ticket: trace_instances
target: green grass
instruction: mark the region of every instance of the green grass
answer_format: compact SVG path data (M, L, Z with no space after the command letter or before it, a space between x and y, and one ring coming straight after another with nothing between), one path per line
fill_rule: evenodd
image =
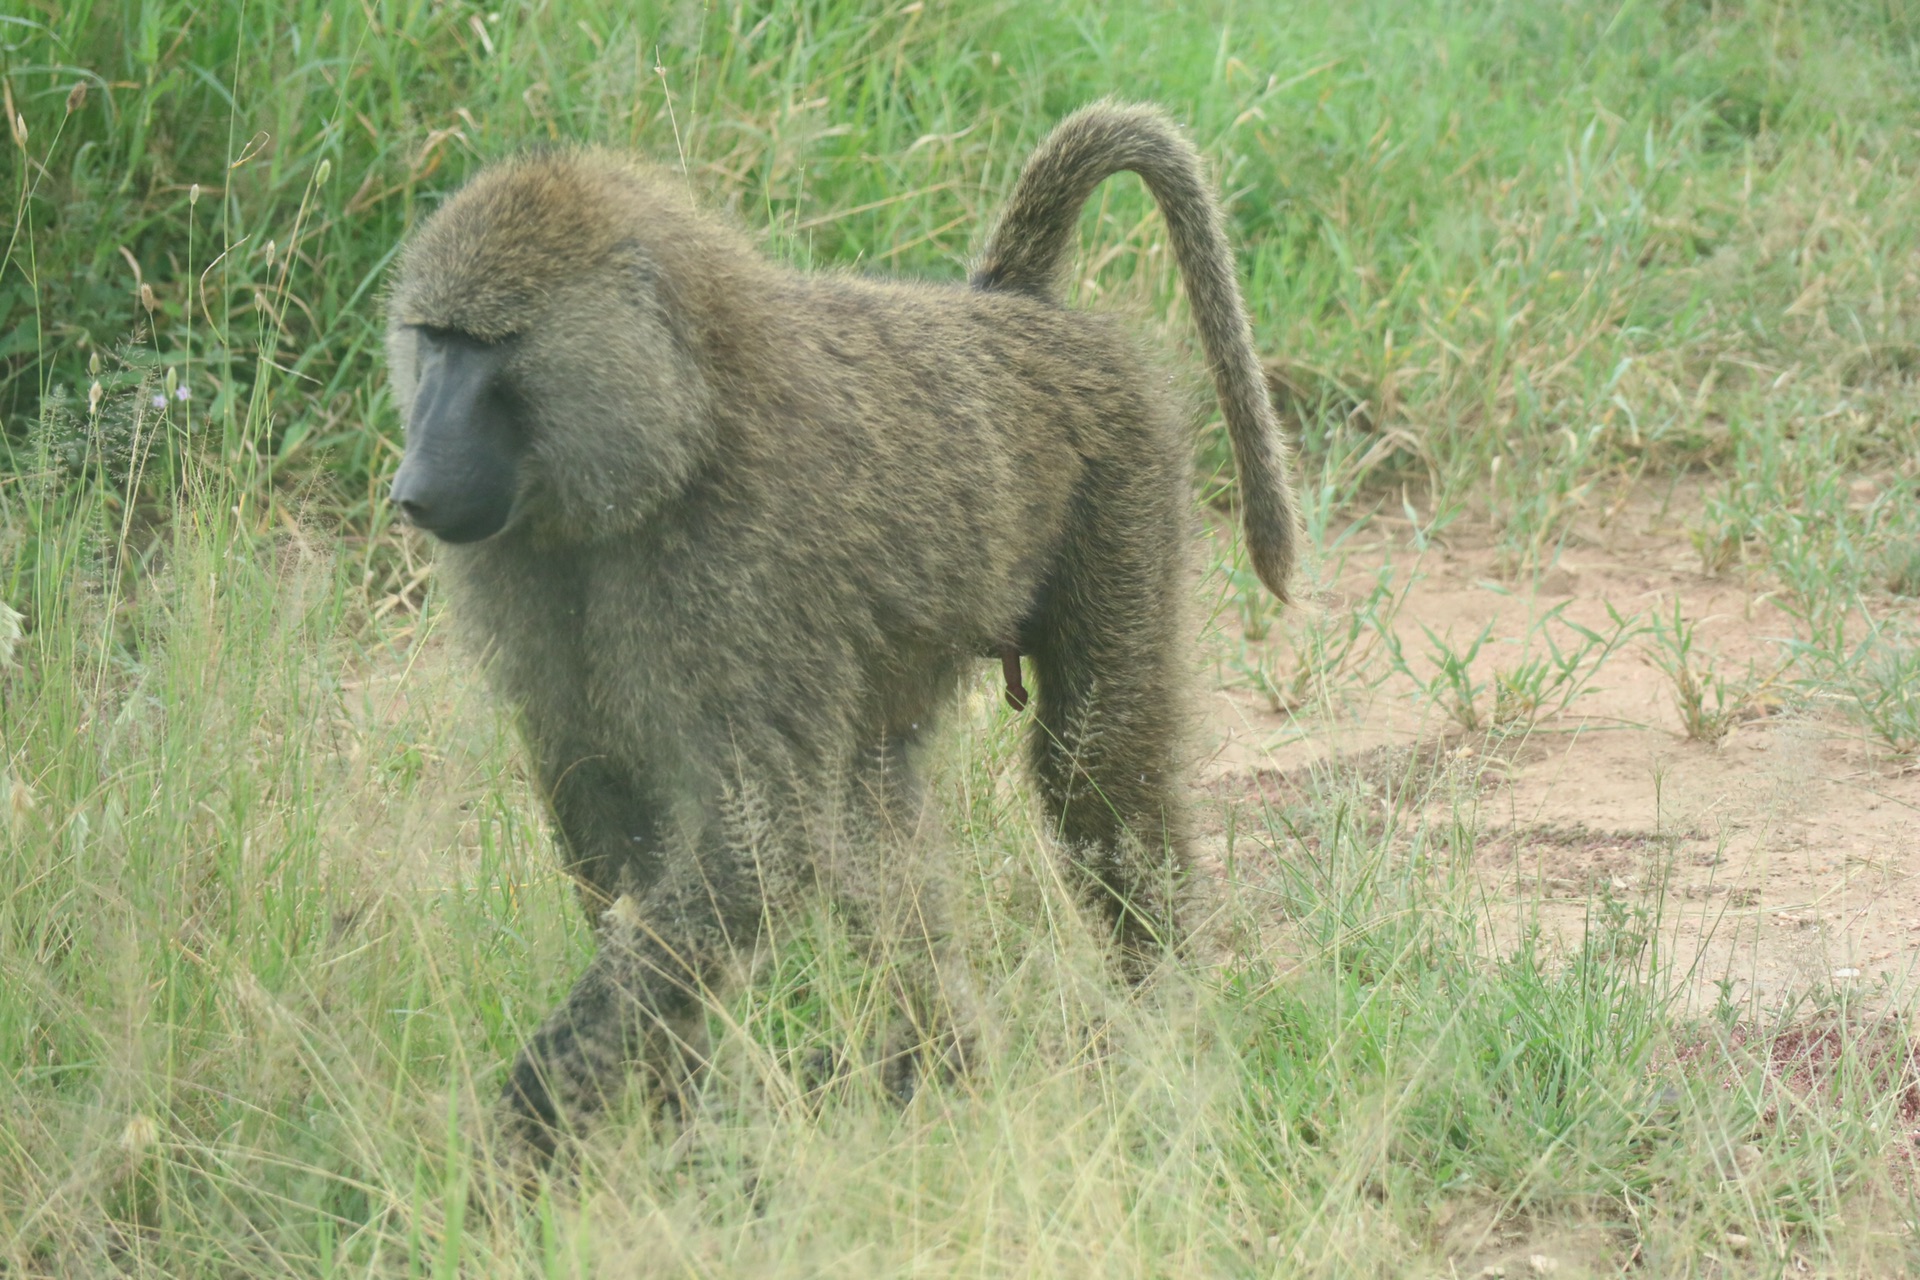
M503 1059L575 974L591 946L504 723L441 635L429 574L378 501L399 443L378 360L382 276L403 230L484 160L545 139L611 141L659 156L793 262L957 277L1029 146L1067 109L1106 92L1162 101L1191 124L1228 193L1258 338L1294 382L1315 539L1372 506L1410 513L1425 537L1462 518L1489 521L1516 578L1551 565L1573 520L1628 484L1708 483L1693 539L1708 566L1773 589L1801 624L1784 681L1804 699L1837 701L1887 754L1920 751L1911 610L1920 438L1920 12L1896 0L1175 4L792 5L79 3L0 15L0 73L22 125L5 143L15 220L0 267L0 594L27 627L0 689L0 1275L697 1274L1430 1274L1551 1255L1563 1274L1893 1274L1916 1265L1906 1031L1880 1008L1835 996L1766 1020L1679 1004L1686 958L1662 954L1652 907L1602 899L1578 954L1493 950L1467 866L1481 820L1443 770L1415 770L1380 797L1340 779L1238 831L1208 935L1229 944L1135 1000L1117 991L1054 878L1018 787L1016 728L983 687L961 715L938 779L996 1049L977 1074L894 1108L861 1080L822 1101L802 1097L800 1064L870 1037L876 989L821 921L784 940L771 973L715 1016L722 1056L701 1110L684 1130L635 1113L592 1145L578 1186L496 1222L468 1211L472 1150ZM1171 345L1192 342L1148 201L1119 181L1089 211L1080 301L1132 311ZM1358 681L1381 657L1361 618L1312 621L1303 652ZM1229 564L1224 582L1249 632L1269 624L1263 606ZM1285 702L1324 677L1254 671ZM1667 647L1691 662L1677 611Z

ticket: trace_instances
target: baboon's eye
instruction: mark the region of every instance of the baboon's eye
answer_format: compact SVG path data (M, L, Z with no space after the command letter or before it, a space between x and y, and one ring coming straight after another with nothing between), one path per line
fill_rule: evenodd
M518 332L494 337L482 337L460 328L423 323L407 326L421 338L436 346L465 345L486 348L506 348L517 342L519 336Z

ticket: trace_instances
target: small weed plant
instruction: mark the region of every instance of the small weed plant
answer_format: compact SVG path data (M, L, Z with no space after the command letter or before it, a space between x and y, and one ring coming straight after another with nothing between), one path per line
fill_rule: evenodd
M1698 648L1696 641L1697 622L1684 618L1677 598L1669 615L1656 610L1647 631L1651 638L1641 649L1671 682L1673 701L1687 739L1711 744L1721 742L1741 718L1760 706L1767 682L1758 680L1750 667L1744 678L1730 678L1720 672L1714 659Z

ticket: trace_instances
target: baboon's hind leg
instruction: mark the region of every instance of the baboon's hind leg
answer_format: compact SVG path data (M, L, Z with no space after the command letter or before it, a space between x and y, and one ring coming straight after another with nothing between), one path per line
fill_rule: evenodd
M1033 767L1054 827L1085 898L1109 924L1130 978L1139 979L1177 939L1176 898L1188 855L1181 791L1187 683L1184 537L1188 526L1183 461L1177 469L1092 467L1081 495L1081 514L1025 637L1037 674L1036 721L1032 743Z

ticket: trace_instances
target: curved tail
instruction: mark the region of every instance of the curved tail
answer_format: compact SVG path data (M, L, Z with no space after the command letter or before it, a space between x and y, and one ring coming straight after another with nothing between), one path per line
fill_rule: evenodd
M1057 301L1068 257L1076 242L1079 213L1097 184L1119 171L1132 171L1142 178L1161 209L1213 376L1234 452L1245 536L1255 572L1280 600L1287 601L1298 536L1296 506L1289 478L1289 461L1254 348L1219 207L1206 182L1201 159L1167 115L1155 107L1102 102L1081 109L1058 125L1031 157L973 275L972 285L983 290L1015 291Z

